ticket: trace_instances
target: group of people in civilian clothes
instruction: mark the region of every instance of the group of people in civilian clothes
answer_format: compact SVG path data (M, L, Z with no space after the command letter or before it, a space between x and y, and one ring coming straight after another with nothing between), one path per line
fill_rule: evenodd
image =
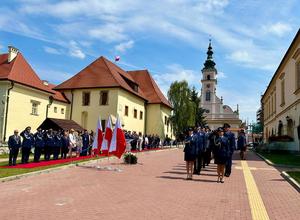
M209 165L213 156L214 159L214 163L217 164L217 176L218 174L217 183L224 183L224 176L228 177L231 175L232 159L233 153L236 148L236 144L235 135L230 130L230 125L225 122L224 126L212 131L207 127L202 128L202 127L191 129L189 129L188 134L185 140L184 155L184 159L186 162L187 176L187 180L191 180L193 178L193 174L200 175L201 169ZM241 151L240 155L242 159L245 159L246 143L245 133L242 129L239 133L238 142L238 147Z
M26 129L19 134L18 130L15 130L13 135L10 136L8 141L9 153L9 166L15 166L19 152L21 147L22 158L21 156L21 164L25 164L29 162L29 156L32 149L34 148L34 162L39 162L41 156L44 152L44 160L49 161L52 155L54 160L59 159L59 155L64 160L67 156L72 158L72 152L76 152L77 157L81 156L85 156L92 153L91 148L93 141L94 137L94 133L92 132L89 134L87 130L81 131L76 131L73 129L63 131L63 130L56 131L52 129L47 130L43 131L40 127L35 134L31 133L31 127L26 127Z

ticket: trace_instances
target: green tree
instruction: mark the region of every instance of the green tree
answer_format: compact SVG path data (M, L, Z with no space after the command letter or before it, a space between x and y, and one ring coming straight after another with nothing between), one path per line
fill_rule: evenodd
M203 114L205 110L200 107L200 100L201 102L199 95L198 97L198 92L196 90L194 86L193 86L191 90L191 100L193 103L195 115L195 122L194 126L204 126L206 125L205 116Z
M192 100L192 92L188 85L187 81L183 80L185 81L176 81L172 83L168 92L168 98L174 109L173 108L173 113L170 119L172 123L175 134L178 135L182 132L186 130L187 128L195 125L195 121L196 111L195 104Z

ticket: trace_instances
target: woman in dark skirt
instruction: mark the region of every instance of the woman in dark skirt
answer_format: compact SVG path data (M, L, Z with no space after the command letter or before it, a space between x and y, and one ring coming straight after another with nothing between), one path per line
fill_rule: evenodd
M245 160L245 157L246 147L247 149L246 144L246 139L244 130L241 130L239 133L238 137L237 146L240 151L240 156L241 160Z
M223 177L224 179L225 166L229 152L229 142L227 138L223 136L224 133L222 128L218 128L217 130L217 134L214 138L215 152L215 164L217 164L217 171L218 177L217 182L225 183L224 182Z
M193 168L194 162L196 158L196 154L195 149L196 151L196 147L195 145L196 143L195 138L197 137L193 135L193 131L191 130L190 129L187 138L186 136L185 142L184 155L184 159L186 162L187 176L187 180L191 180L192 178L193 172Z

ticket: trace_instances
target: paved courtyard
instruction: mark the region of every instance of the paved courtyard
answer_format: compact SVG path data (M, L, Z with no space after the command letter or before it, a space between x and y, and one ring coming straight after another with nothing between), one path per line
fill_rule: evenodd
M112 171L103 171L82 167L74 167L24 178L10 182L0 183L0 219L43 219L47 220L72 219L232 219L300 219L300 194L281 177L279 171L268 165L252 153L248 153L248 161L234 160L232 177L226 179L224 184L216 183L216 166L212 165L206 168L200 176L194 176L194 181L186 181L185 167L182 149L174 149L164 151L148 152L138 156L140 164L132 166L120 164L119 160L110 161L111 167L120 168L122 172ZM98 163L102 166L107 166L108 161Z

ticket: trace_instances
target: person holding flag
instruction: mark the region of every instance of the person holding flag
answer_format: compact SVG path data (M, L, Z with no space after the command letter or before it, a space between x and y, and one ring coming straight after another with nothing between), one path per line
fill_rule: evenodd
M92 147L93 152L94 150L94 154L99 154L100 152L101 147L103 140L103 135L101 123L100 116L99 117L97 123L96 135L93 142Z
M109 151L109 150L112 138L112 132L113 134L112 127L111 119L110 115L109 115L106 126L105 131L105 133L103 141L101 150L103 155L107 155L108 157Z
M124 133L122 129L121 122L119 117L118 115L117 119L113 133L111 143L109 150L109 154L110 153L114 155L120 159L122 155L125 151L126 147L126 142Z

